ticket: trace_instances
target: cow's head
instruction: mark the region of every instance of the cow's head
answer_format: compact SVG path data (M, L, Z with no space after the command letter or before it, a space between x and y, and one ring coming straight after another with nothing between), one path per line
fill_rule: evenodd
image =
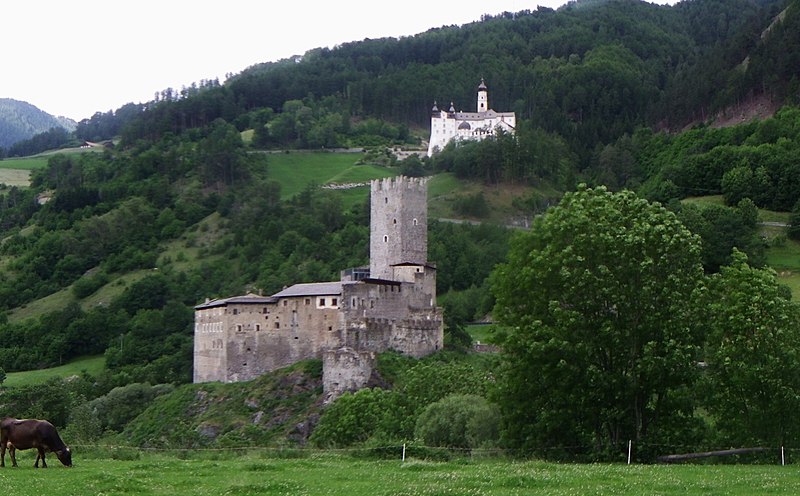
M63 465L70 467L72 466L72 459L71 452L69 448L70 447L66 447L62 450L55 451L56 455Z

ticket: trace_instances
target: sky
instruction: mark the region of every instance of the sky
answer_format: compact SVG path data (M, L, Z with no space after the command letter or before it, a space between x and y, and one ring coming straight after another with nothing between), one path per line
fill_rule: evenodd
M566 0L406 0L399 2L384 2L380 0L283 0L226 0L222 2L194 0L4 0L0 4L0 97L25 101L48 113L80 121L99 112L115 110L128 103L145 103L166 88L180 89L193 83L218 78L222 83L228 74L236 74L253 65L300 55L311 49L367 39L412 36L436 27L461 25L480 20L481 16L536 9L539 5L556 9ZM652 3L674 3L667 0L656 0Z

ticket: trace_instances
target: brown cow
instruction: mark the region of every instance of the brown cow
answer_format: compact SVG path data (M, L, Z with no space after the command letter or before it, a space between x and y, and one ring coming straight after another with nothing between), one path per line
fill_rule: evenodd
M64 466L72 467L70 449L63 442L57 432L56 428L49 422L45 420L27 419L17 419L8 417L0 421L0 468L5 466L4 460L6 449L9 450L13 467L17 466L15 454L16 449L26 450L24 449L36 448L38 452L34 467L37 468L41 458L43 468L47 468L45 457L45 450L53 451Z

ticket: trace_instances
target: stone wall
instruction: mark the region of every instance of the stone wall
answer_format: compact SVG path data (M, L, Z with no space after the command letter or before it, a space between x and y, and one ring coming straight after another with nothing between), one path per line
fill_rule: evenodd
M347 347L343 347L338 349L325 351L323 355L323 391L326 402L331 401L346 391L356 391L366 386L376 365L376 357L374 353Z

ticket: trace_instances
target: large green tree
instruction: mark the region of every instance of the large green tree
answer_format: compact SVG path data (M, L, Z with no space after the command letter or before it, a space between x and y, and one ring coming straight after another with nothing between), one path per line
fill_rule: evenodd
M708 335L708 365L709 393L706 397L709 412L713 415L720 433L728 443L742 445L747 443L796 446L800 438L800 420L796 414L800 409L800 306L790 300L790 293L778 284L774 270L754 268L748 265L747 256L734 249L733 262L711 278L709 284L707 314L710 327Z
M696 380L695 356L699 340L692 324L693 296L703 282L699 240L682 225L674 214L627 191L612 193L603 188L591 189L581 185L514 239L507 260L491 276L497 301L495 317L511 329L504 347L505 362L499 382L499 402L504 416L505 434L512 447L530 450L548 446L581 446L594 455L619 449L627 440L665 440L681 418L689 418L693 408L686 389Z

